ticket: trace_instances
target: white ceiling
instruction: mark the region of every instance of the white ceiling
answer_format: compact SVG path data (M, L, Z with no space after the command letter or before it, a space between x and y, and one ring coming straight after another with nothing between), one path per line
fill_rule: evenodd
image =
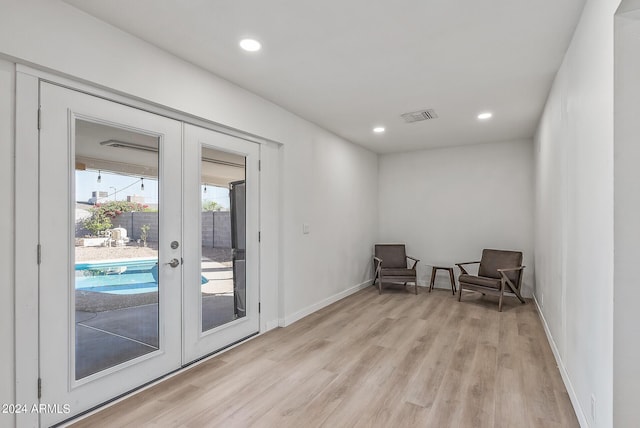
M236 0L65 0L82 10L237 84L347 139L380 153L528 138L533 135L553 80L586 0L322 0ZM428 108L436 109L439 119L407 124L399 117L403 113ZM246 53L237 47L242 37L255 37L264 48L258 53ZM494 112L494 118L483 123L476 119L477 114L486 110ZM372 134L372 128L378 125L387 127L384 134Z

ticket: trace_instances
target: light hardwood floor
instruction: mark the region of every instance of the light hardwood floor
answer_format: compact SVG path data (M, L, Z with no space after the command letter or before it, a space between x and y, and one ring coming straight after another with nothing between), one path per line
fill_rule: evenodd
M285 328L273 330L77 423L73 427L270 427L575 427L578 423L533 303L521 304L514 298L506 296L502 314L498 312L495 298L465 292L461 304L448 290L438 289L431 293L421 287L418 296L403 290L386 289L381 296L374 287L368 287Z

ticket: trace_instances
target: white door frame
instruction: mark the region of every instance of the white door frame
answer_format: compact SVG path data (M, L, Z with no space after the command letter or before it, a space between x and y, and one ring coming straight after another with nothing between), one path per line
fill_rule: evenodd
M282 143L248 133L163 106L130 97L114 91L106 90L52 72L17 63L16 70L15 190L15 266L15 402L29 404L38 403L38 380L39 376L38 343L38 283L37 258L38 230L32 226L38 223L37 197L38 193L38 176L34 172L38 162L38 127L39 81L43 80L110 100L257 143L261 146L260 219L262 234L261 244L260 285L261 303L260 334L277 327L283 316L283 295L279 253L281 227L279 214L281 205L281 185ZM39 426L39 414L30 412L16 415L17 428ZM263 225L269 229L262 229Z
M38 190L38 177L37 170L39 162L38 146L39 142L38 127L39 79L32 75L17 73L16 80L16 145L15 216L15 318L16 356L15 361L16 403L23 403L29 406L38 402L39 354L38 333L39 329L37 249L38 241L38 228L33 226L39 223ZM39 427L39 414L29 412L16 414L16 423L18 427Z

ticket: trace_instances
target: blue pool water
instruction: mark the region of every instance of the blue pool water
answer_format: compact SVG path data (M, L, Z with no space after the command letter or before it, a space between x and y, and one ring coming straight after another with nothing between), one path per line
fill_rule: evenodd
M101 263L79 263L75 265L75 287L77 290L98 292L114 294L133 294L153 292L157 292L157 284L154 279L151 270L157 262L156 258L146 260L124 261Z

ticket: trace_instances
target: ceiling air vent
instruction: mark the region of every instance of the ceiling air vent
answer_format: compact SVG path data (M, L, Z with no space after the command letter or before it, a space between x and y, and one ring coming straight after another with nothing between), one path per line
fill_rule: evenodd
M406 123L410 123L427 120L438 118L438 116L435 111L436 110L430 109L413 112L402 114L401 116L405 121Z

